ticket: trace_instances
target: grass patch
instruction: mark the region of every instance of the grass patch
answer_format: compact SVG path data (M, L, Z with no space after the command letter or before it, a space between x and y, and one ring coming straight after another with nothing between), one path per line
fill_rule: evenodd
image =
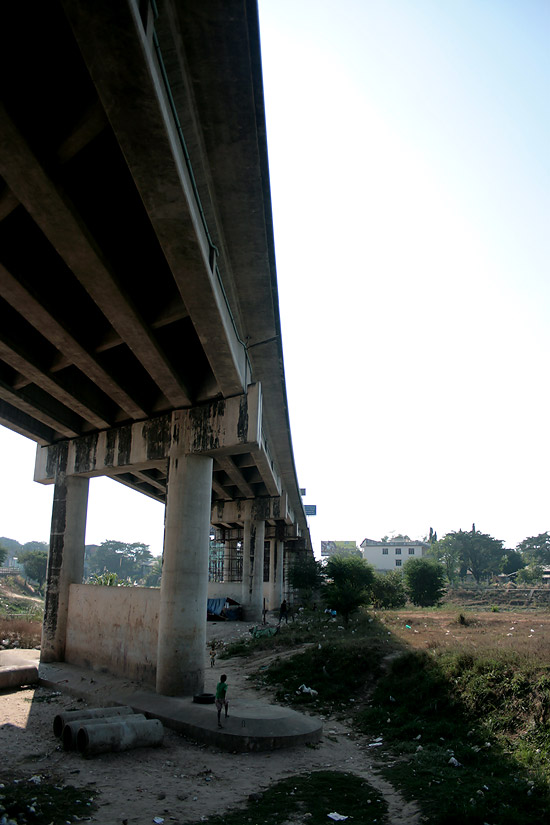
M313 611L305 611L294 621L280 626L279 631L275 636L255 638L251 635L229 644L218 654L218 658L225 659L237 656L249 657L259 652L266 651L286 650L310 643L317 642L325 636L332 637L337 635L338 631L336 623L328 618L324 614Z
M519 822L535 824L545 820L550 812L549 726L546 714L550 698L544 666L521 667L518 658L512 660L498 653L478 659L470 654L446 651L437 655L410 651L394 661L389 673L378 681L370 706L357 715L357 726L366 734L381 736L399 758L389 756L384 771L387 778L398 785L406 798L421 800L423 810L432 825L496 822L506 825Z
M542 633L531 617L523 635L509 638L515 626L508 618L495 626L464 615L467 624L455 616L425 614L384 615L374 621L362 620L352 632L336 633L292 657L282 657L256 676L264 684L275 686L278 698L294 704L308 704L318 711L341 711L345 706L357 729L369 737L381 737L383 746L372 750L386 778L410 800L416 800L430 825L537 824L550 818L550 669L543 642L526 649ZM295 693L302 682L318 691L317 697ZM495 649L495 634L513 644L517 648ZM433 645L436 637L445 638L445 645Z
M88 790L53 784L40 775L29 779L11 779L0 784L0 819L12 820L16 822L25 822L29 825L63 825L74 818L89 818L90 814L95 808L93 798Z
M387 805L378 792L362 778L352 774L329 771L321 771L292 776L278 782L265 791L251 796L245 809L238 809L200 820L201 825L242 825L247 822L256 825L279 825L292 821L306 822L310 825L326 825L331 822L327 814L334 812L349 817L349 821L364 825L375 822L379 825L387 823Z
M276 686L276 699L295 705L313 705L316 710L329 711L363 701L380 673L381 664L387 652L383 639L375 634L363 638L346 636L336 640L324 641L290 658L275 660L267 670L259 671L255 676L256 680L265 685ZM297 691L302 684L315 690L317 696Z

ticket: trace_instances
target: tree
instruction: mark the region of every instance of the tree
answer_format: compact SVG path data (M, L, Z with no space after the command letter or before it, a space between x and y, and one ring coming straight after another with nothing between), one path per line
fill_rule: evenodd
M546 532L533 537L528 537L518 544L516 549L522 554L528 563L538 565L550 565L550 534Z
M323 598L327 606L341 614L346 625L348 624L350 615L363 605L368 603L370 599L370 591L374 576L374 568L363 559L355 556L340 556L336 555L329 558L325 567L326 584L323 589Z
M534 585L542 582L543 572L542 566L534 564L531 564L519 571L516 578L516 583L521 584Z
M291 586L298 591L300 600L306 603L314 602L315 595L320 589L324 580L322 563L309 554L300 554L295 560L289 571L289 582Z
M410 600L416 605L426 607L438 604L445 591L445 571L443 565L433 559L425 558L417 558L406 561L403 572Z
M507 575L520 571L526 567L526 564L522 553L516 550L506 550L501 561L501 572Z
M162 575L162 571L163 561L162 557L157 557L151 566L148 573L145 578L144 582L145 586L150 587L156 587L160 586L161 579Z
M142 543L135 543L129 544L112 540L107 540L102 543L89 560L88 567L90 575L108 572L116 573L119 578L142 579L149 570L149 562L153 558L148 546Z
M35 541L26 542L23 546L23 551L27 552L30 551L40 551L48 553L49 549L49 545L47 542Z
M504 553L502 541L494 538L487 534L477 531L474 524L471 531L453 531L444 537L446 539L451 536L459 549L459 558L461 566L461 576L469 569L478 584L483 576L499 572L502 558Z
M427 555L433 558L444 566L447 578L451 584L455 584L458 577L461 559L461 550L462 546L456 536L452 534L447 534L443 539L433 541L427 551Z
M0 566L2 566L4 562L8 555L8 549L4 547L0 544Z
M31 579L37 582L40 589L42 590L46 578L48 554L45 550L27 550L19 554L18 560L24 567L26 576Z
M16 540L5 537L0 537L0 543L4 549L7 549L8 553L8 560L18 557L19 553L21 552L22 548L21 544Z
M371 588L371 599L374 607L380 609L391 609L403 607L406 604L407 596L403 574L397 570L392 570L386 573L376 572L375 571Z

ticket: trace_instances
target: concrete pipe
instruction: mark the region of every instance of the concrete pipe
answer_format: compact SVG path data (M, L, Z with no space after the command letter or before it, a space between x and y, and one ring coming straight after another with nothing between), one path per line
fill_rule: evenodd
M93 708L78 710L61 712L54 717L53 726L54 735L59 739L62 735L65 724L79 720L102 718L109 716L123 716L133 714L133 708L125 706L115 706L103 708Z
M38 665L26 664L28 665L13 665L0 668L0 690L4 690L31 684L36 684L38 681Z
M113 751L115 752L141 747L161 746L163 738L163 725L158 719L135 720L131 717L124 717L101 724L88 725L84 722L77 732L77 751L87 756Z
M85 724L86 726L109 723L114 720L119 720L121 715L114 715L112 716L99 717L85 720L80 719L64 723L62 735L63 750L76 750L77 744L77 738L78 730ZM146 719L145 715L141 714L134 714L123 717L134 720L138 719L142 721Z

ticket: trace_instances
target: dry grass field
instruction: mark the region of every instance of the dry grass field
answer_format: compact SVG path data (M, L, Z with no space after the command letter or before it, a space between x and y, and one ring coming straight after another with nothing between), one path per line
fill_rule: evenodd
M511 652L545 663L550 663L550 610L536 609L521 611L473 611L444 607L434 609L404 609L396 611L378 611L377 618L383 623L399 638L415 649L422 650L460 650L480 654L497 650L502 653Z

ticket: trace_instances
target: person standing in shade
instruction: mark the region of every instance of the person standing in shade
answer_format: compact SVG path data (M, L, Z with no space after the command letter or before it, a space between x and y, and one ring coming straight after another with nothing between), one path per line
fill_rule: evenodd
M222 674L216 688L215 701L218 717L218 727L223 727L221 723L221 714L222 708L225 708L225 718L228 718L228 708L227 691L228 687L227 682L227 675Z
M279 625L284 617L285 622L288 623L288 611L286 599L281 603L280 607L279 618Z

